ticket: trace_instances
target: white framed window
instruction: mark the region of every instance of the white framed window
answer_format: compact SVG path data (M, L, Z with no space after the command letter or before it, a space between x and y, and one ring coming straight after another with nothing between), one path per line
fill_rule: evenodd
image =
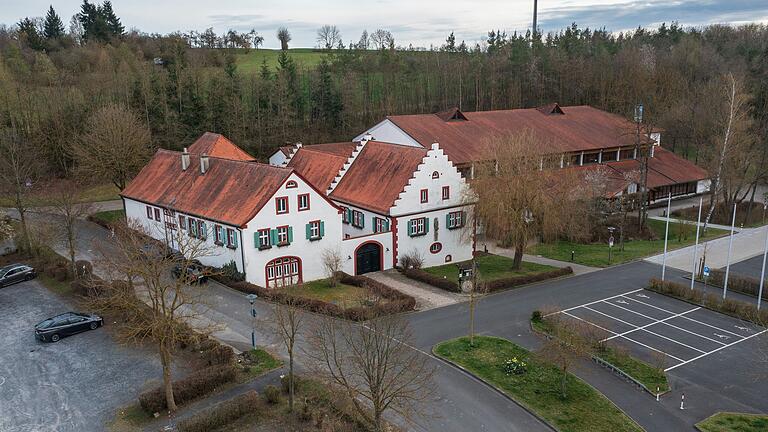
M365 223L364 220L364 215L361 211L353 210L352 213L352 220L351 224L355 227L360 228L364 228Z
M318 239L321 238L321 223L318 219L318 221L313 221L309 222L309 238L310 240L314 239Z
M408 229L409 236L413 236L426 235L428 228L428 221L426 217L420 217L422 218L417 218L409 220Z
M182 215L180 215L178 216L179 222L179 226L181 229L182 230L186 231L187 227L186 217Z
M341 208L342 212L342 222L346 224L350 223L351 216L350 211L348 208L342 206Z
M280 245L286 245L290 243L289 232L289 227L287 226L280 226L282 227L277 227L277 244Z
M258 232L258 242L257 247L260 248L267 248L271 247L270 229L260 229Z
M289 212L288 202L288 198L286 197L279 197L275 199L276 207L276 214L284 214Z
M223 231L221 226L219 225L214 225L214 239L215 243L219 245L223 245Z
M374 218L374 232L376 233L387 232L389 229L388 225L389 225L387 220L383 218L375 217Z
M160 210L156 208L154 208L154 217L156 221L161 221L160 212Z
M451 199L450 198L450 186L443 186L442 189L442 199L445 200Z
M454 229L459 228L464 226L464 211L454 211L456 212L451 212L447 214L447 218L446 223L448 229Z
M237 248L237 235L235 230L231 228L226 228L227 247L234 249Z

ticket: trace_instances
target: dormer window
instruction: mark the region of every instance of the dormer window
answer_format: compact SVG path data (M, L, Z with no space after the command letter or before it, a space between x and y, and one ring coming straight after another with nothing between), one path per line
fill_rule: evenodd
M286 188L289 189L293 188L297 188L298 186L296 181L291 180L286 183Z

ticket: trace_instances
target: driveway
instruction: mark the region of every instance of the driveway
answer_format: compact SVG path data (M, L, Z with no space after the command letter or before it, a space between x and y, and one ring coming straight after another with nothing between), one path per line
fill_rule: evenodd
M117 408L134 401L147 381L161 378L160 362L152 352L136 347L125 347L118 345L104 328L79 334L54 343L37 342L33 334L33 325L50 316L71 310L72 306L34 280L0 289L0 315L5 318L0 344L4 347L0 351L0 432L41 432L94 431L105 430L105 423L111 419Z

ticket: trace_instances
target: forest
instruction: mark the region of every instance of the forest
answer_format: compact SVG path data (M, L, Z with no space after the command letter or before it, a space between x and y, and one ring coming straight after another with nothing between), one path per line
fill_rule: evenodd
M768 28L764 25L682 27L675 23L620 34L573 25L557 32L512 34L491 30L482 43L471 47L448 34L444 45L427 49L397 43L392 33L378 29L371 34L382 40L369 44L367 32L358 43L330 45L316 49L323 58L312 65L296 61L294 49L279 50L277 63L246 67L244 59L259 52L263 36L253 33L217 35L211 31L160 35L125 30L109 1L99 5L85 2L66 30L52 6L44 18L20 17L18 22L0 27L0 128L39 153L49 176L68 177L78 169L77 145L98 126L99 110L118 108L128 113L136 127L146 129L150 149L159 148L181 149L205 131L220 132L262 160L282 144L300 142L306 144L348 140L390 114L428 113L456 106L466 111L522 108L557 102L564 106L586 104L631 118L637 103L645 105L645 124L664 130L662 145L714 171L722 157L731 81L739 91L740 111L729 153L739 152L723 169L740 174L738 196L765 178L768 128Z

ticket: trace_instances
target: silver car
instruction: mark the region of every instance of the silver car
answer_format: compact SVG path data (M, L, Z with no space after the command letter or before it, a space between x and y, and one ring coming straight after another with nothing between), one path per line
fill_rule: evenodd
M13 264L0 268L0 288L16 283L33 279L37 276L35 269L29 266L21 264Z

